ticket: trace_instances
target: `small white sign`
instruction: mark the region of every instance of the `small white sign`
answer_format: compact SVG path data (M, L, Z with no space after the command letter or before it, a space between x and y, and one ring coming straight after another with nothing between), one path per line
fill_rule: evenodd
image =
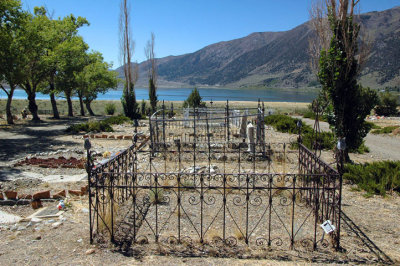
M332 224L330 220L328 220L326 221L320 225L322 227L326 234L328 234L336 230L336 227Z

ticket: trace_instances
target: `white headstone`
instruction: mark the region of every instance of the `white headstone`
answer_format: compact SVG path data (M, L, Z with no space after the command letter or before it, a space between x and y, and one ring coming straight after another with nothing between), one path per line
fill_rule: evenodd
M248 152L254 152L255 147L254 142L254 127L252 123L250 122L247 126L247 132L248 148Z

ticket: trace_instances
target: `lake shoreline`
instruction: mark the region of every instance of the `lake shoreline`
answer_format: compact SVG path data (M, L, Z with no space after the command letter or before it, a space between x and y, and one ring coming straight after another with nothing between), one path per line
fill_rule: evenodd
M245 101L250 102L259 100L266 102L310 102L318 96L318 90L307 90L299 89L295 90L285 89L267 89L263 90L257 89L234 89L220 88L216 89L204 88L199 88L199 92L204 101L225 101L228 99L231 101ZM157 95L159 100L172 101L185 101L193 89L190 88L170 88L166 89L162 88L157 88ZM104 94L98 94L96 100L120 100L122 96L122 90L110 90ZM148 99L148 88L135 88L136 99L139 101ZM24 90L18 89L14 91L13 99L27 99L27 96ZM37 91L36 96L36 100L48 100L50 95L43 94ZM7 95L0 89L0 99L7 99ZM55 98L58 100L64 100L63 94ZM77 96L71 99L78 100Z
M306 109L310 102L270 102L264 101L265 109L275 109L277 112L288 113ZM96 115L105 115L105 106L108 104L114 104L116 108L116 114L123 114L121 100L94 100L91 106ZM28 106L28 101L25 99L13 99L12 104L12 113L19 116L21 111ZM37 99L36 101L39 109L39 114L44 113L52 114L52 109L50 100ZM238 101L229 101L230 108L234 108L257 107L259 101ZM57 100L57 106L61 115L67 115L67 105L66 100ZM164 101L165 106L169 109L172 103L174 108L181 108L184 101ZM79 100L72 100L74 115L79 115L80 111ZM0 99L0 114L5 114L6 99ZM213 101L212 107L226 107L226 101ZM209 101L205 101L207 106L211 105ZM149 106L149 101L147 100L145 105ZM137 101L140 107L142 101ZM158 105L162 105L162 101L159 101ZM85 108L86 113L87 115L87 110Z

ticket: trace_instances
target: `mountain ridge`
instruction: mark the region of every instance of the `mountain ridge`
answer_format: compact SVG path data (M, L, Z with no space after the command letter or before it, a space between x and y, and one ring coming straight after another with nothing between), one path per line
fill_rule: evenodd
M276 88L290 88L309 87L315 83L316 77L311 71L309 66L310 58L308 52L308 41L312 33L309 21L287 31L269 32L255 32L243 37L228 41L223 41L208 45L201 49L194 52L181 55L164 57L156 59L158 70L158 87L186 87L190 86L211 87L229 87L236 88L241 87L256 86ZM359 79L363 85L375 88L400 85L400 66L398 62L400 58L400 5L394 8L378 12L376 11L361 14L359 20L366 29L372 42L371 54ZM139 79L136 86L147 86L147 71L148 61L139 63ZM123 77L122 67L115 69Z

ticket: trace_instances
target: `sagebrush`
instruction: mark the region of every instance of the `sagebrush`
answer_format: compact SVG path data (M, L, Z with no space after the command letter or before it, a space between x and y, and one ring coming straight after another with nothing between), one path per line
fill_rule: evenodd
M350 181L355 184L361 189L365 191L370 194L376 194L380 195L385 196L388 191L392 192L393 191L400 192L400 161L381 161L379 162L368 163L362 164L347 164L345 168L345 172L343 178Z
M115 125L122 124L127 122L131 122L131 119L122 115L118 116L115 116L107 118L101 121L90 121L73 125L69 126L66 131L71 133L88 132L113 132L113 129L111 125Z
M299 128L297 127L297 123L300 119L289 117L291 116L279 114L274 115L270 115L265 118L265 123L274 127L277 131L285 133L295 134L299 134ZM314 142L316 137L313 134L313 129L308 125L302 122L301 132L302 142L305 146L311 149L315 148ZM321 132L318 135L318 143L320 149L333 149L335 144L335 138L333 133L329 132ZM295 148L297 143L293 143L293 147Z

